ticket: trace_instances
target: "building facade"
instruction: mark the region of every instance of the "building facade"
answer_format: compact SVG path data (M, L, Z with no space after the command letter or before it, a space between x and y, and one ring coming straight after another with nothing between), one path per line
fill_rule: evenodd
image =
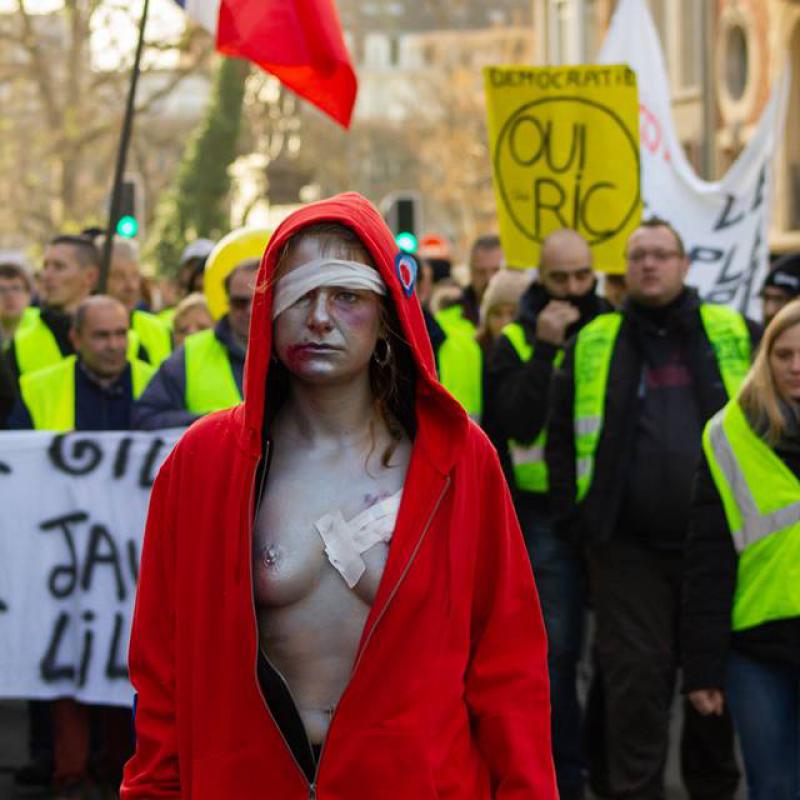
M800 249L800 3L795 0L648 0L664 51L672 89L672 105L677 134L697 172L707 179L719 178L729 168L748 141L784 67L790 69L792 84L783 139L776 160L771 249L776 253ZM540 64L591 62L597 53L617 0L533 0L533 10Z

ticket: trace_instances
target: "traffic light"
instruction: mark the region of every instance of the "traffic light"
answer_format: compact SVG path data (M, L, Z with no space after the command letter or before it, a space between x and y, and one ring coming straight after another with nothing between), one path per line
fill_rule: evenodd
M134 238L138 235L140 226L137 213L136 200L136 183L131 180L123 180L121 187L121 194L120 213L116 227L116 234L124 238Z
M381 206L384 218L395 237L396 244L400 250L409 253L416 253L418 246L418 238L421 227L421 198L418 193L411 191L404 191L390 194L382 201Z

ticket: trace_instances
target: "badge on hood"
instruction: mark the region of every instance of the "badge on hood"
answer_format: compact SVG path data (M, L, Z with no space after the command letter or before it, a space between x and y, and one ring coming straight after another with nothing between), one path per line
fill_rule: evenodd
M418 266L417 262L410 254L399 252L395 259L395 266L398 278L406 297L410 297L413 293L417 278Z

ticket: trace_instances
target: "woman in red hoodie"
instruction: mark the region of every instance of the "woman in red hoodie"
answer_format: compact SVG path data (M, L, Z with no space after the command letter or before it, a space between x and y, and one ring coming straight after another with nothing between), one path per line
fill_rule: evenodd
M413 293L416 263L400 254L375 208L351 193L301 209L275 231L262 263L253 307L243 405L205 418L188 431L161 470L152 493L130 649L130 673L138 695L136 753L126 767L122 798L389 800L522 798L555 800L557 795L551 757L545 638L530 567L496 456L488 441L437 381L420 307Z

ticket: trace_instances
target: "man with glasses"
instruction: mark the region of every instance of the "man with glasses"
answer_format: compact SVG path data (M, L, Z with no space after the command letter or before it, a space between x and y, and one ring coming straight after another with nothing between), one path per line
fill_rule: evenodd
M38 316L38 310L30 307L32 295L32 280L26 269L20 264L13 262L2 262L0 266L0 347L6 350L17 330L27 325L31 325Z
M498 449L512 488L515 505L534 571L548 635L548 659L551 687L553 750L560 795L563 800L575 800L584 796L583 761L580 750L581 712L576 690L576 673L581 651L585 600L584 563L575 549L554 534L550 513L544 447L549 388L553 372L563 356L563 344L593 318L612 308L596 294L596 280L590 247L577 232L565 229L553 233L543 242L538 277L521 298L518 319L502 331L490 360L484 426Z
M259 259L248 259L239 263L227 276L224 283L229 309L213 328L189 336L185 341L161 366L148 387L134 407L133 418L135 428L149 430L187 426L204 414L231 407L241 402L245 355L247 345L255 277L259 266Z
M689 264L679 233L665 220L651 218L634 231L627 244L627 299L621 311L601 315L586 326L566 348L564 364L553 381L547 451L551 498L557 531L569 541L588 547L597 624L596 652L605 700L605 730L611 797L664 798L663 776L678 658L678 619L681 594L683 547L688 526L691 482L700 453L703 424L735 393L747 372L758 337L757 327L730 308L702 303L695 291L684 284ZM683 774L690 798L733 798L739 778L733 755L733 735L729 716L701 717L686 704L682 748Z

